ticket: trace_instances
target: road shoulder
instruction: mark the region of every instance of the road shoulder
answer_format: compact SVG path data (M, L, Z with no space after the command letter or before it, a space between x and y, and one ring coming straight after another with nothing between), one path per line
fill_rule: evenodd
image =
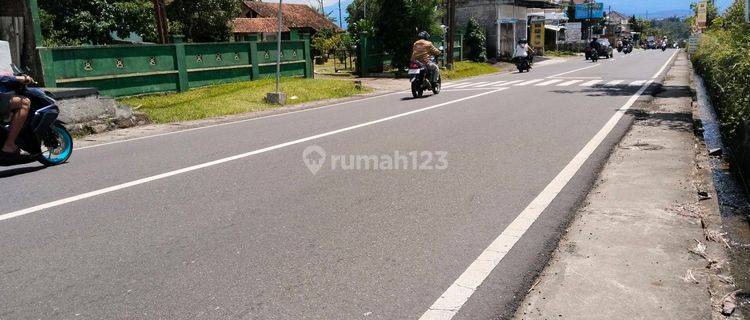
M727 268L722 267L725 256L721 235L716 226L718 212L705 201L700 201L697 188L708 173L697 165L696 142L692 126L692 94L690 90L690 68L686 57L681 53L666 77L661 90L653 101L634 106L633 113L636 119L631 129L615 149L600 175L598 182L577 213L549 263L516 312L516 319L623 319L646 318L673 319L705 319L719 316L724 295L730 288L723 278Z

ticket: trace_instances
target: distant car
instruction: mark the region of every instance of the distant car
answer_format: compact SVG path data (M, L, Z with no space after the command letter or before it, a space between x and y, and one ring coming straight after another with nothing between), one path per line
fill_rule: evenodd
M647 46L646 50L647 49L657 49L657 45L655 41L651 40L653 41L648 41Z
M597 53L599 57L611 58L614 56L613 51L614 51L608 39L598 39L600 47ZM586 60L590 60L594 50L589 46L585 51Z

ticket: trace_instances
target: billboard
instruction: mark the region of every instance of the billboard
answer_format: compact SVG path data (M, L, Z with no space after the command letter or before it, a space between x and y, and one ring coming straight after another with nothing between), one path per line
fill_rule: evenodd
M581 42L582 38L582 24L579 22L569 22L565 24L565 41L568 43L576 43Z
M699 2L697 7L697 11L696 22L699 28L705 28L707 24L707 4L706 0L702 0L704 1Z
M544 39L545 25L544 16L538 18L532 17L531 22L530 29L531 37L530 41L533 48L538 49L544 51Z
M584 3L582 4L576 4L575 11L575 19L600 19L604 18L604 3Z

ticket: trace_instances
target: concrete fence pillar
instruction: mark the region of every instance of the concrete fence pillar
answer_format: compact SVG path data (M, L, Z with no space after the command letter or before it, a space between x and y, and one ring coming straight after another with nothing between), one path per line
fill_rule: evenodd
M308 39L304 39L304 47L305 69L305 78L314 78L313 65L313 58L311 55L310 40Z
M359 70L358 71L360 77L364 77L368 76L368 64L367 60L368 52L368 33L363 31L360 35L358 49L358 55L357 62Z
M176 66L178 73L178 91L183 92L189 90L188 72L187 71L186 64L185 49L184 36L180 35L173 35L173 45L175 49L175 58Z
M258 48L257 41L251 41L250 43L249 62L251 65L251 78L252 80L256 80L260 78L259 69Z

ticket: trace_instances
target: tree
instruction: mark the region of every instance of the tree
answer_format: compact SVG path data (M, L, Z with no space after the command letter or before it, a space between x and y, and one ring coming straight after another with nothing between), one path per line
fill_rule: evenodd
M386 52L391 53L391 65L397 69L401 69L408 64L410 56L412 44L415 37L416 33L410 20L411 17L407 0L382 0L380 9L378 13L375 25L376 29L375 34L376 38L381 41Z
M108 44L113 42L111 35L114 31L119 37L128 37L132 31L150 42L155 39L153 12L153 5L150 0L40 0L39 3L43 34L46 45Z
M232 0L173 0L167 7L167 14L170 21L170 29L175 33L182 33L188 41L197 42L210 42L227 41L231 33L230 21L238 16L240 12L240 1Z
M465 34L465 43L469 50L467 57L471 60L477 62L484 62L487 60L486 39L485 31L474 17L471 17L467 23Z

